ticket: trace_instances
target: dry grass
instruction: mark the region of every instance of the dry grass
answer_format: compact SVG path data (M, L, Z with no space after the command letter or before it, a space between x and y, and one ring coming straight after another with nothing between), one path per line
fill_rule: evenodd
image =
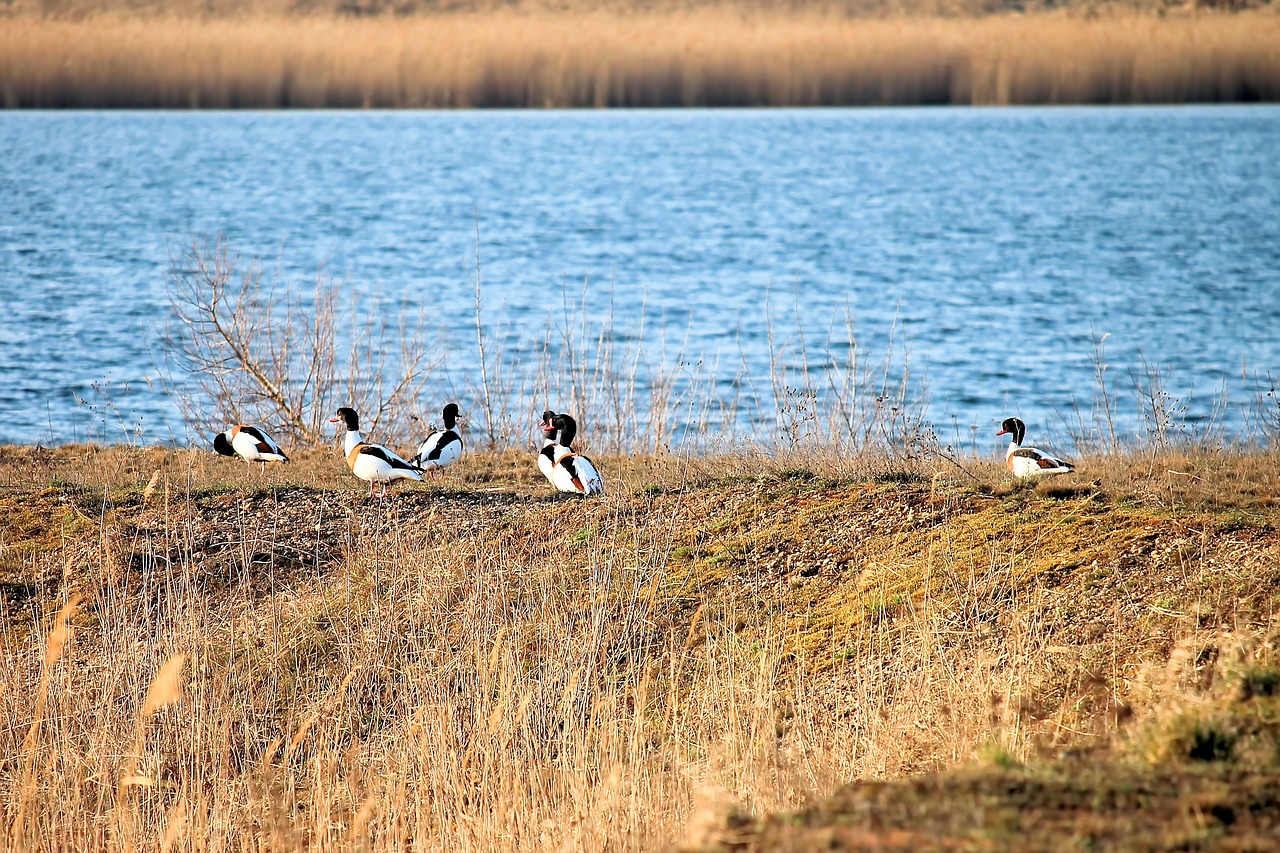
M822 460L630 458L602 459L611 493L601 501L552 500L525 454L482 455L444 482L371 503L332 451L310 451L260 484L242 465L200 452L73 447L0 451L2 650L6 679L0 694L0 813L13 850L646 849L713 839L729 808L758 813L802 806L849 779L895 777L996 755L1027 762L1069 747L1125 742L1138 761L1168 761L1163 725L1275 651L1278 571L1275 456L1187 455L1086 461L1087 476L1036 489L1008 488L994 463L962 479L915 470L873 481Z
M80 19L13 17L0 30L0 93L8 107L270 108L283 107L427 108L997 104L1109 104L1255 101L1280 99L1280 17L1269 11L1224 15L1168 16L1121 14L1091 19L1054 14L970 19L857 20L835 15L706 9L683 12L497 12L394 18L309 18L191 19L96 16Z

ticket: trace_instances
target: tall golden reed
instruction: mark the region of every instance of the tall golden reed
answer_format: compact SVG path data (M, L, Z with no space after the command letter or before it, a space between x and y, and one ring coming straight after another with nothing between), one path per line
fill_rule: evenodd
M0 100L6 107L239 108L431 108L1049 104L1109 104L1268 101L1280 98L1280 17L1270 12L1174 17L1123 15L1089 19L1051 15L949 19L858 20L826 15L705 9L662 13L472 13L404 18L143 19L105 15L72 20L15 17L0 27Z
M83 597L77 594L72 596L62 607L55 618L54 625L47 638L44 659L29 727L21 748L22 766L22 781L18 786L17 805L14 818L8 827L8 844L16 851L22 851L26 832L25 822L28 809L36 794L35 785L36 749L40 739L41 727L46 713L54 667L58 664L70 635L68 624L75 616Z

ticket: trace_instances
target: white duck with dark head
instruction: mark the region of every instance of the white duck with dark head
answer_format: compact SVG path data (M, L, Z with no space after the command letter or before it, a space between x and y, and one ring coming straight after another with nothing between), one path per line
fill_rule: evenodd
M261 463L260 476L264 475L267 462L289 462L288 457L277 444L259 426L237 425L213 437L213 446L216 452L225 456L235 456L243 459L251 466L253 462Z
M538 459L539 469L558 491L586 495L604 494L603 479L594 464L588 457L572 450L572 442L576 436L577 424L572 416L547 410L540 425L544 438L544 444Z
M420 445L415 456L408 460L411 464L429 471L433 478L440 469L447 467L457 461L464 451L463 441L457 430L460 424L465 423L460 417L460 411L457 403L450 403L443 408L443 428L432 431Z
M1075 471L1074 465L1037 448L1021 444L1025 437L1025 424L1015 416L1002 421L1002 428L996 435L1010 435L1010 443L1006 452L1006 465L1016 478L1035 478Z
M382 486L381 496L385 497L390 483L402 479L422 481L422 469L412 464L384 446L366 442L359 429L359 415L350 407L340 407L329 423L341 423L345 428L344 451L348 467L357 477L370 483L371 498L375 496L374 487L376 483Z

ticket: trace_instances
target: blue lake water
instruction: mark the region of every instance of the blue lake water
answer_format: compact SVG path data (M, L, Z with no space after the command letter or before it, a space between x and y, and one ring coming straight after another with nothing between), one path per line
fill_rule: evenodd
M185 442L192 436L158 381L170 261L200 235L222 235L233 250L303 283L322 271L354 289L423 307L444 332L452 357L442 377L451 394L466 394L474 373L472 268L478 229L486 310L534 351L586 281L592 311L611 301L620 329L664 323L691 363L719 364L718 387L769 384L769 331L801 329L818 351L842 346L847 311L864 353L906 352L940 430L988 435L1003 416L1019 414L1042 434L1096 395L1092 342L1102 334L1125 428L1141 428L1140 410L1126 383L1144 362L1160 366L1188 421L1216 418L1229 433L1253 429L1251 402L1280 368L1280 107L1159 108L531 112L5 113L0 122L0 442L119 441L101 407L155 442ZM738 433L769 432L771 410L745 407Z

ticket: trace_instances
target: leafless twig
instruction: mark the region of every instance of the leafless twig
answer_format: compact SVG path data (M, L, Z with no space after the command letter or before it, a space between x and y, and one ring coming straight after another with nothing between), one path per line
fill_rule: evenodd
M178 372L194 384L194 392L174 395L188 424L207 431L229 422L263 423L295 441L323 444L327 419L339 405L351 405L361 412L369 428L407 429L411 403L420 393L440 361L421 321L404 302L390 320L353 294L348 321L340 320L337 283L319 275L313 291L305 292L275 278L266 282L257 262L242 266L221 240L213 244L197 241L171 264L168 289L173 318L166 337L170 354L178 361Z

